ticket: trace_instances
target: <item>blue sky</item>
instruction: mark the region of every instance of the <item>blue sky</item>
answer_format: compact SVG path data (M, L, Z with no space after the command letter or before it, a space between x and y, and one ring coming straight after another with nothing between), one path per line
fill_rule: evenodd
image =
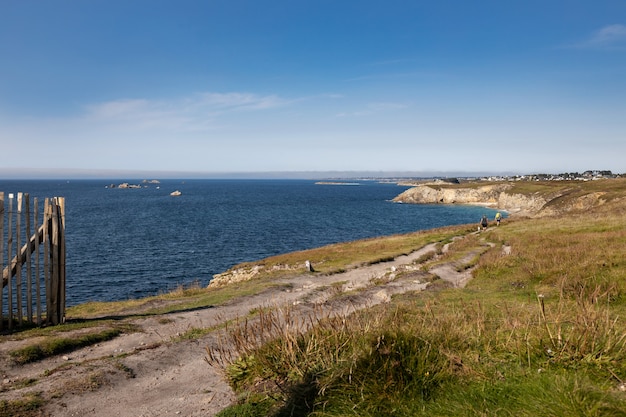
M122 1L0 0L0 175L42 175L48 170L79 175L135 171L199 172L208 173L303 171L485 172L552 173L602 168L626 173L626 4L623 0L427 1L361 1L145 0Z

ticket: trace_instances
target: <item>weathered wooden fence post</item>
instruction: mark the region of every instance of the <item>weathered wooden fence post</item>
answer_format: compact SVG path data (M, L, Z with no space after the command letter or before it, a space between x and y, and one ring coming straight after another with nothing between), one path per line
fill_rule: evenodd
M51 257L50 244L51 212L52 209L48 197L44 201L44 233L43 237L44 241L44 279L46 295L46 322L50 322L50 318L49 314L50 310L51 288L50 258Z
M51 249L52 263L50 293L50 302L48 305L48 317L52 324L56 325L64 321L65 302L65 250L64 227L64 198L54 198L54 204L48 204L51 208L51 239L50 243Z
M32 236L31 229L30 197L28 193L24 193L24 198L26 218L25 217L26 223L25 227L27 243L28 247L26 253L26 275L27 285L26 294L27 320L29 323L33 323L32 301L32 285L31 248Z
M16 285L17 323L19 327L22 323L23 316L22 301L22 282L21 253L21 223L22 213L23 193L19 192L17 195L17 201L16 224L15 223L16 231L15 249L16 269L15 268Z
M8 263L8 299L8 327L11 331L13 327L13 307L12 274L12 264L11 257L13 237L12 225L13 209L13 194L9 193L8 225L7 228L8 232L7 247L7 252L9 256Z
M3 293L2 289L4 288L4 267L3 269L4 261L4 211L5 213L4 204L4 192L0 192L0 270L2 270L2 274L0 278L2 282L0 285L0 330L4 330L3 300Z
M60 296L61 304L60 302L59 320L61 323L65 322L66 299L66 250L65 227L65 197L54 197L59 210L59 238L60 252L58 262L60 270Z
M37 325L40 326L42 318L41 297L41 290L40 257L40 242L43 242L45 231L42 224L42 226L37 228L37 219L39 219L38 202L37 196L34 199L34 210L35 228L37 231L37 236L35 240L35 274L36 292L37 314Z

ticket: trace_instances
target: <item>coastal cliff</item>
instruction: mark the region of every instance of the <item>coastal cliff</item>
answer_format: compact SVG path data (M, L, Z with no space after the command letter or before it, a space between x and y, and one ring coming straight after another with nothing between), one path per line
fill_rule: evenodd
M515 191L515 185L510 183L501 183L476 186L476 185L456 187L445 186L429 183L431 184L420 184L405 191L393 199L394 202L420 204L457 204L480 205L506 211L512 215L524 217L542 217L556 215L566 212L585 210L605 203L604 192L583 191L578 187L551 187L547 189L523 193Z
M530 196L507 192L512 186L508 184L499 184L468 188L445 188L427 184L423 184L409 189L394 198L393 202L421 204L458 204L481 205L498 209L505 210L510 213L522 216L532 216L539 212L548 202L543 196Z

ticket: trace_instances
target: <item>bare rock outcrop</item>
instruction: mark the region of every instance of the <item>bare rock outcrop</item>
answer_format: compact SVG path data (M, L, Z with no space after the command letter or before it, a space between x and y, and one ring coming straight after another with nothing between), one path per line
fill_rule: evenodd
M256 265L246 268L239 268L231 270L218 274L213 275L213 279L209 282L209 286L214 287L221 287L229 285L235 283L247 281L258 275L263 268L261 265Z
M263 272L288 271L295 271L303 267L300 265L274 265L270 267L260 264L253 264L234 268L222 273L213 275L213 279L209 283L209 287L223 287L232 284L251 280ZM305 266L308 272L313 272L313 267L309 262L309 266Z
M539 196L528 196L520 194L515 194L506 192L511 188L511 185L505 184L499 184L468 188L446 188L423 184L409 189L399 195L392 200L396 202L420 204L459 204L480 205L505 210L509 213L524 216L531 216L535 215L545 206L548 201L543 197Z

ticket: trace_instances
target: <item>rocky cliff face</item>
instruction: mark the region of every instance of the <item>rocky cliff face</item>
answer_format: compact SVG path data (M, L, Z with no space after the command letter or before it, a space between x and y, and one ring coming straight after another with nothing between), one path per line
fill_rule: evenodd
M459 204L480 205L506 211L515 216L534 217L554 216L570 212L585 212L605 204L607 199L607 192L601 191L584 190L578 186L566 187L556 187L550 191L536 192L532 194L522 194L509 192L513 185L500 183L477 187L459 188L442 187L438 184L422 184L409 189L396 197L393 201L405 203L426 204ZM616 201L624 198L612 199Z
M548 201L543 196L529 196L509 193L506 191L512 187L507 184L498 184L496 185L487 185L476 188L443 188L430 185L420 185L407 190L395 198L393 201L405 203L428 204L459 204L482 205L499 209L504 210L512 214L523 216L531 216L535 215L541 211Z

